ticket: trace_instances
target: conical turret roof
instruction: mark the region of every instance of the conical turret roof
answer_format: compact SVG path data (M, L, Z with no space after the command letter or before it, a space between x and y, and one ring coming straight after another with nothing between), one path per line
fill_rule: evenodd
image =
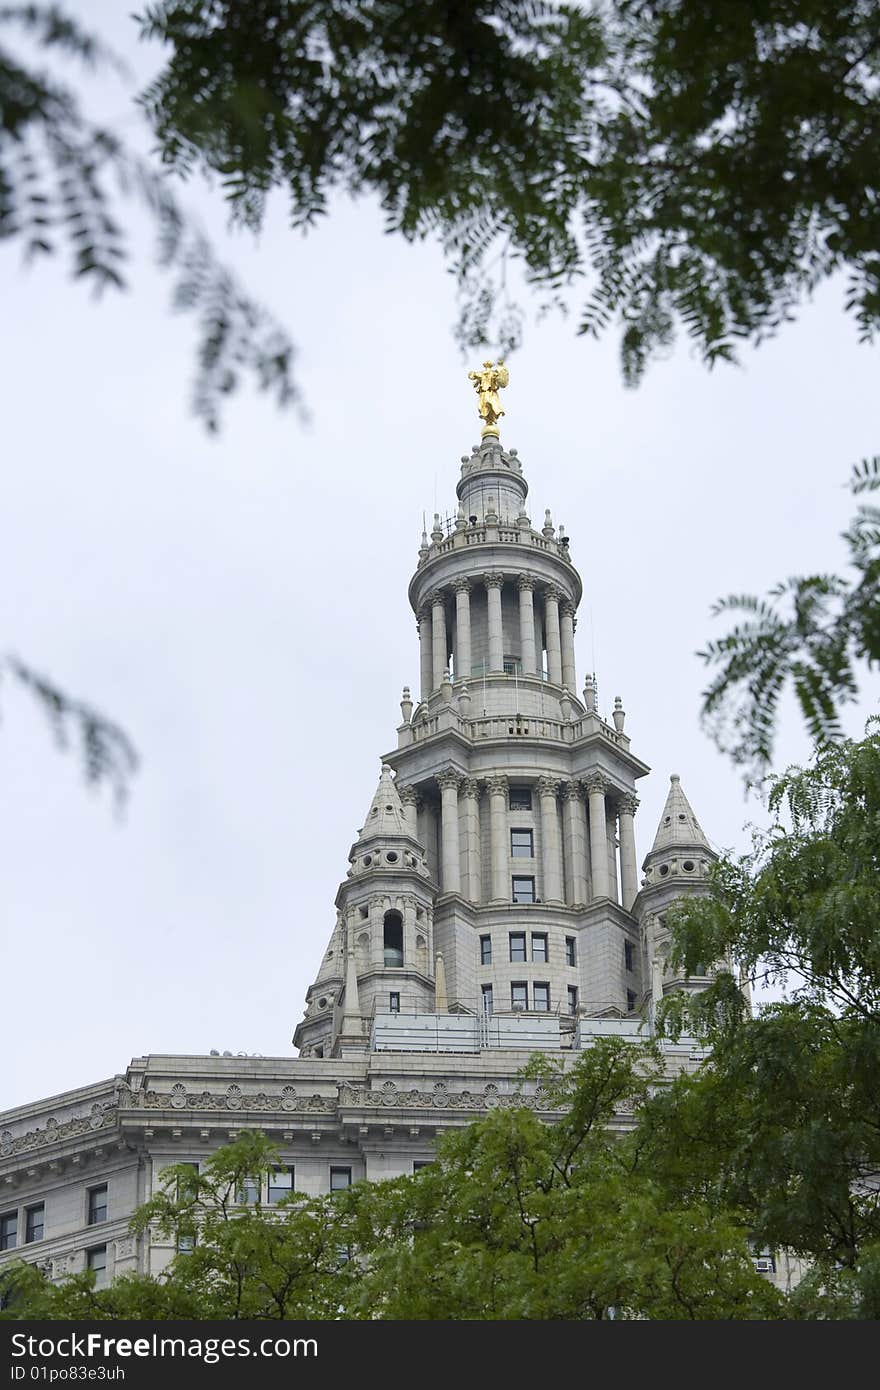
M670 788L651 851L651 854L679 847L688 848L701 847L712 853L705 835L682 788L679 775L671 774Z
M410 837L409 825L390 769L387 764L383 764L378 786L371 803L367 816L358 836L358 844L377 836Z

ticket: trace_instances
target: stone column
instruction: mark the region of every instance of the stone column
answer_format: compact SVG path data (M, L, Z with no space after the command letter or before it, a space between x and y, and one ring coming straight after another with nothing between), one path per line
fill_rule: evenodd
M420 801L419 794L413 786L404 786L399 789L399 795L407 821L409 832L413 838L420 844L418 828L418 808Z
M503 584L503 573L490 573L482 577L487 591L488 609L488 668L490 672L503 672L503 638L501 592Z
M617 839L616 835L617 823L617 817L616 808L606 802L606 840L608 852L609 895L614 902L620 902L617 862Z
M565 599L560 606L560 621L562 682L572 694L576 694L577 690L574 645L574 605Z
M416 942L416 899L409 897L405 897L403 905L403 940L404 962L409 966L413 966L417 961Z
M438 590L431 594L432 614L433 684L433 690L439 690L442 683L448 660L447 651L447 639L445 609L445 597L443 592Z
M620 838L620 859L622 904L626 911L631 911L638 892L638 874L634 830L634 816L639 804L638 800L633 794L625 794L620 800L618 809Z
M471 584L469 580L463 578L455 581L453 586L456 600L455 655L455 675L457 680L470 680L472 660L471 654L470 593Z
M433 661L432 638L431 609L429 604L423 604L418 611L418 627L420 651L420 697L423 702L428 699L433 688Z
M491 902L505 902L511 901L511 886L509 882L509 858L507 838L508 826L508 778L501 775L489 778L486 783L490 804L491 882Z
M542 777L537 784L541 806L541 834L543 883L542 902L559 903L563 902L561 847L560 843L556 794L557 780L550 777Z
M469 901L478 906L482 901L482 871L479 809L480 783L472 778L465 778L460 789L460 795L464 797L464 814L466 853L466 866L464 879L465 893Z
M562 596L559 590L549 585L544 593L545 610L546 645L548 664L548 676L551 683L562 684L561 638L559 612L559 601Z
M437 779L441 792L441 891L445 893L460 893L461 887L459 840L458 791L461 778L453 769L446 769L438 773Z
M585 783L589 801L589 832L592 875L592 894L594 899L610 896L605 797L608 781L600 774L593 774Z
M517 581L519 592L520 651L523 674L534 674L537 670L534 605L533 601L534 579L527 575L520 575Z
M584 905L588 902L586 851L586 828L583 790L578 782L566 782L562 784L565 879L565 900L570 905Z

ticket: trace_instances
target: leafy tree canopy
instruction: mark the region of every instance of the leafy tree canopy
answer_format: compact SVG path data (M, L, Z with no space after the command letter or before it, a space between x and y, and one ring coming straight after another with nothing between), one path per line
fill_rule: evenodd
M168 46L167 64L142 97L167 164L183 173L204 167L220 175L236 216L258 226L271 188L285 189L294 225L306 225L324 212L332 189L378 195L392 231L441 236L467 293L460 333L467 343L517 338L519 323L503 290L503 267L493 278L486 273L496 252L521 259L531 282L552 295L586 276L589 291L578 329L598 334L613 318L621 328L624 372L633 381L682 323L709 362L733 356L737 339L758 340L778 327L817 283L840 269L848 275L847 303L866 338L880 323L880 213L877 184L880 149L880 45L872 0L767 0L735 8L720 0L694 6L685 0L613 0L610 4L549 6L536 0L478 0L466 6L379 0L314 5L305 0L158 0L142 12L142 34Z
M782 1316L783 1299L755 1270L741 1221L699 1200L676 1206L633 1157L631 1146L608 1130L615 1116L642 1105L659 1071L651 1051L603 1039L564 1074L538 1059L526 1079L541 1090L541 1108L558 1115L555 1123L542 1123L530 1108L504 1107L439 1141L437 1161L415 1175L317 1198L294 1193L267 1209L239 1200L249 1178L259 1183L278 1159L263 1135L248 1133L216 1153L199 1174L183 1165L166 1173L164 1190L139 1210L133 1224L140 1233L152 1227L179 1249L167 1273L158 1278L127 1276L98 1291L91 1274L78 1275L55 1287L31 1266L16 1265L6 1277L7 1318L75 1318L178 1317L452 1319L742 1318Z
M722 639L708 643L702 657L719 670L704 695L703 718L719 746L746 770L747 776L761 776L770 765L781 693L790 683L811 738L822 747L842 737L841 707L858 695L858 668L862 662L870 669L880 663L880 507L862 502L844 537L852 575L822 574L791 578L775 587L765 600L749 595L730 597L716 604L715 613L741 612L746 618ZM850 486L855 496L880 489L880 456L854 466Z
M835 1316L816 1312L822 1290L851 1316L879 1316L880 1224L880 924L880 730L872 720L866 738L826 749L808 769L793 769L774 781L770 802L779 822L758 840L751 856L718 862L711 897L684 901L665 918L673 933L673 960L694 972L700 960L735 956L750 975L766 969L790 996L750 1017L734 976L722 970L706 993L677 999L667 1007L666 1027L675 1032L686 1023L712 1041L712 1056L695 1079L683 1079L645 1105L642 1122L645 1161L676 1202L705 1201L738 1211L760 1241L804 1255L813 1269L798 1296L805 1316Z

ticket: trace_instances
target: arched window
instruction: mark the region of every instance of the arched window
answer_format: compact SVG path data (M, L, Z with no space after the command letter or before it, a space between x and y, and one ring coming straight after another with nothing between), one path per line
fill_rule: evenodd
M402 967L404 962L403 951L403 921L400 913L395 911L387 911L384 917L384 963L386 967Z

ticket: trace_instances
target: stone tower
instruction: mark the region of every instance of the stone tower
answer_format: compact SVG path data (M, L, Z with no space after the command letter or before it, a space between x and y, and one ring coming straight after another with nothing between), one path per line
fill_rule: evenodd
M701 988L707 977L684 979L668 967L665 914L676 897L706 891L713 853L675 776L640 887L634 837L635 785L649 770L631 751L621 700L603 720L591 674L579 699L573 634L582 588L563 529L546 512L540 530L528 518L528 486L518 456L498 439L499 397L508 375L486 364L477 377L486 429L462 466L455 519L424 534L408 596L418 622L421 685L417 704L404 689L396 748L385 754L377 787L336 897L336 921L294 1038L300 1056L267 1057L213 1053L184 1057L155 1052L133 1059L119 1075L0 1114L0 1269L20 1251L57 1277L91 1268L100 1282L130 1270L159 1272L176 1253L172 1244L153 1229L133 1237L128 1222L138 1204L160 1189L165 1168L182 1161L201 1166L234 1133L260 1129L277 1144L286 1189L318 1195L357 1181L398 1176L431 1159L438 1136L502 1104L526 1105L550 1122L547 1095L521 1071L536 1049L563 1062L604 1034L634 1039L651 1031L656 1000L672 990ZM669 1074L698 1066L702 1054L695 1038L660 1043Z
M663 909L681 888L703 891L712 853L676 780L639 890L634 828L636 782L650 770L631 750L621 700L616 698L610 724L600 713L592 674L579 699L574 636L583 587L564 532L546 511L539 530L527 511L528 487L516 450L503 448L496 430L487 431L462 462L455 518L424 533L408 595L419 626L420 700L404 689L396 749L385 754L380 784L337 897L337 926L295 1037L303 1055L341 1056L374 1046L378 1030L390 1048L409 1031L442 1027L445 1034L505 1046L509 1037L548 1047L569 1046L590 1020L636 1020L652 999Z

